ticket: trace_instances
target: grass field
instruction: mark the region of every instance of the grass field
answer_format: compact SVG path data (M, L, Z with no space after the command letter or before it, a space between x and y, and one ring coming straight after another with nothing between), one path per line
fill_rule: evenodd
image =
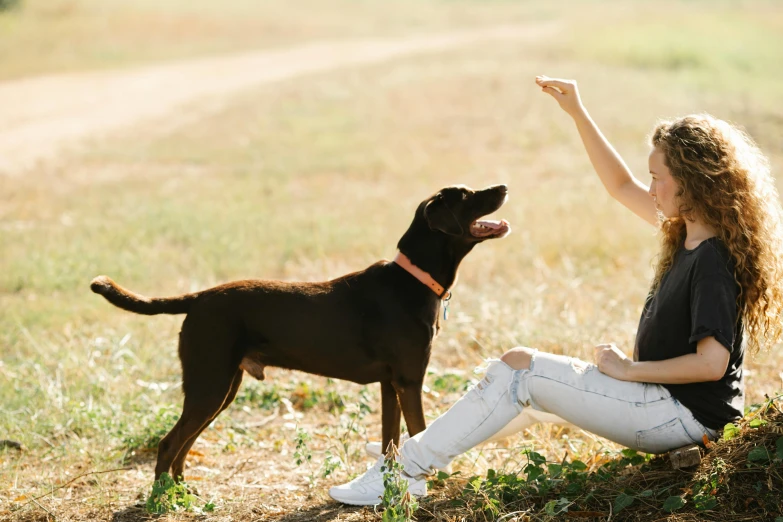
M557 12L554 7L528 2L425 1L403 0L392 2L341 0L304 0L293 2L242 0L219 2L204 0L135 1L109 0L19 0L25 9L15 9L0 15L0 79L48 73L110 67L229 52L251 48L280 47L320 40L382 37L425 33L439 30L554 18Z
M464 262L450 313L433 352L424 405L430 420L448 408L471 382L473 367L519 344L589 359L597 342L614 342L630 353L657 246L655 231L609 198L592 172L572 123L533 83L535 74L578 78L586 106L636 174L646 181L647 135L657 118L706 111L745 126L769 157L775 174L783 169L783 9L770 2L670 2L651 8L639 3L597 3L558 10L508 2L305 2L306 10L265 2L197 3L136 2L127 14L119 4L56 0L50 4L30 2L30 12L0 15L0 64L0 78L119 65L260 46L282 46L319 38L360 37L553 18L564 23L559 37L535 43L490 43L458 51L291 80L246 91L219 113L164 135L146 133L151 123L93 143L87 152L19 178L0 178L0 438L21 442L25 451L0 450L0 520L134 520L144 513L135 503L150 491L155 441L172 426L181 405L176 340L181 317L138 317L114 308L88 290L91 278L102 273L145 295L172 295L242 278L320 281L390 258L418 203L442 186L461 182L476 188L502 181L510 186L510 201L497 215L510 220L514 232L504 240L481 245ZM377 520L372 510L337 508L325 490L364 470L363 442L380 437L379 389L271 369L264 383L245 381L237 401L200 437L185 475L215 507L215 520ZM454 464L466 474L517 467L520 448L533 448L557 460L566 452L593 466L618 447L584 432L540 426L501 445L474 449ZM748 405L781 388L783 357L778 347L746 361ZM294 465L298 428L310 435L311 465ZM56 40L60 32L85 36L63 52L42 42ZM323 477L327 454L341 463L328 477ZM52 492L80 474L120 468L124 471L90 475ZM162 24L184 27L187 34L172 35ZM108 21L117 19L120 29L107 31ZM168 519L200 518L180 513Z

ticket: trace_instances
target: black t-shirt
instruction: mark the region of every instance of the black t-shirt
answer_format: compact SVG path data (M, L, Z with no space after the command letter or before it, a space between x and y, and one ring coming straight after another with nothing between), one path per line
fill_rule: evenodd
M697 341L712 336L730 351L729 363L724 377L717 381L683 384L663 384L677 400L689 409L697 420L708 428L717 429L743 416L744 399L742 323L737 316L737 299L739 288L734 278L734 264L726 246L718 239L713 237L702 242L693 250L679 249L670 268L662 278L657 292L649 296L642 313L636 338L634 361L656 361L669 359L696 352Z

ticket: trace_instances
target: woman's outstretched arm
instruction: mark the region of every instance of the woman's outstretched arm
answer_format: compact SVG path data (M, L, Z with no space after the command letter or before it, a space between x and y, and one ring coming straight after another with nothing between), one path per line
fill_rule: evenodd
M562 109L574 119L579 133L590 160L602 183L611 196L644 220L658 227L658 217L655 202L648 192L649 188L636 178L632 174L623 160L604 136L588 114L580 99L576 81L553 79L543 76L537 76L536 83L556 100Z

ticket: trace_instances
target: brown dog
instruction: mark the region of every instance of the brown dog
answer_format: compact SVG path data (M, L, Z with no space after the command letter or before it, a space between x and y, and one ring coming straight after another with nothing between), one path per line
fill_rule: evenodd
M168 471L178 480L182 477L187 453L201 432L234 400L245 371L262 380L265 366L282 367L363 384L381 382L383 447L399 442L401 409L411 435L426 429L421 394L432 343L438 331L441 299L450 295L447 289L454 283L460 262L476 244L488 239L504 237L511 229L506 221L478 221L482 217L499 209L507 199L507 186L496 185L476 192L462 185L445 188L419 205L412 223L398 243L400 254L394 262L380 261L364 270L325 282L302 283L256 280L236 281L198 292L170 298L147 298L123 289L106 276L94 278L90 288L118 307L140 314L187 314L180 333L179 352L183 373L184 406L180 419L159 444L155 478Z

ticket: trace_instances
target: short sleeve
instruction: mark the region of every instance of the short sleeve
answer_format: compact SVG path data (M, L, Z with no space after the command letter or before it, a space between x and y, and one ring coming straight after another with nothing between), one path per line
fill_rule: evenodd
M738 293L736 282L729 275L718 272L703 274L691 283L691 330L689 343L695 343L702 339L712 336L730 351L734 352L735 330L737 323L737 306L736 301Z

